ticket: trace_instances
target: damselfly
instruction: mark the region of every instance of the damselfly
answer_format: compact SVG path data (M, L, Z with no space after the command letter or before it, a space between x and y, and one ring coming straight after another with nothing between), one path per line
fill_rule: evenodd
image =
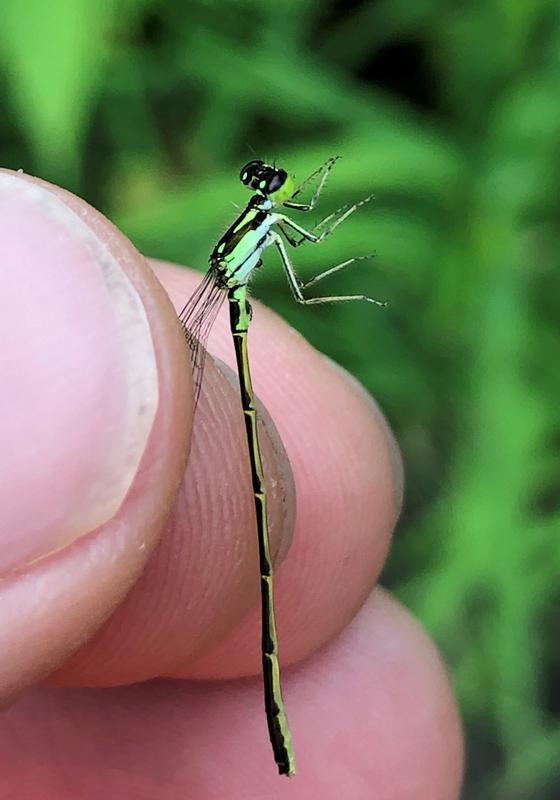
M229 302L230 324L235 350L251 468L259 552L262 607L262 659L266 716L273 752L280 774L294 775L295 761L292 740L281 689L273 592L273 571L270 552L267 513L267 497L257 427L255 398L250 371L247 346L247 335L252 313L247 297L248 284L255 270L262 265L261 256L267 247L274 245L279 252L291 291L296 301L305 305L362 300L381 306L386 304L365 295L344 295L313 297L304 296L305 290L356 261L370 256L350 258L324 271L305 283L298 279L289 257L285 242L296 248L305 242L320 243L357 209L371 198L343 207L325 217L309 230L304 228L276 209L280 206L302 212L314 210L328 175L338 158L334 156L312 174L297 189L293 178L287 171L257 160L250 161L240 172L240 181L254 192L246 207L213 249L209 259L210 267L198 288L180 313L180 319L190 348L193 367L194 397L195 406L199 399L207 338L226 295ZM295 200L305 188L315 185L309 202Z

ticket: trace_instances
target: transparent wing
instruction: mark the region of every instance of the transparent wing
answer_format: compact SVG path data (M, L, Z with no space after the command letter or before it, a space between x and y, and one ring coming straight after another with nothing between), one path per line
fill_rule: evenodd
M193 375L193 386L194 408L198 403L202 382L203 372L206 355L206 345L208 337L226 295L226 291L221 285L212 267L206 274L201 282L180 313L179 318L190 351Z

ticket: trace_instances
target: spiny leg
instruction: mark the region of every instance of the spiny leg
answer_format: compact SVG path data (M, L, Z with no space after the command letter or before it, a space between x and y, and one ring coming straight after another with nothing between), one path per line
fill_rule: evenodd
M299 303L307 305L316 304L323 304L333 302L342 302L358 300L369 302L381 307L385 307L387 303L364 295L349 295L327 296L308 298L304 297L302 289L343 268L358 260L358 258L349 259L342 263L321 273L306 284L299 280L291 262L284 243L279 234L273 232L269 234L270 239L270 243L274 243L280 254L289 285L295 300Z
M336 210L321 220L309 231L293 221L290 217L282 214L277 214L277 220L279 225L287 239L292 246L297 247L307 241L318 243L322 241L334 232L335 229L360 207L370 201L373 196L371 195L358 202L350 205L346 205ZM301 238L298 239L294 236L286 229L288 226L299 234ZM321 233L317 233L321 228L325 228Z
M335 221L333 225L330 229L330 232L340 224L352 214L360 207L366 204L372 200L374 196L373 195L369 195L354 204L346 204L333 212L314 225L312 230L316 232L334 219Z
M314 191L311 200L307 203L299 203L292 200L287 201L282 205L296 210L305 211L309 211L314 208L318 200L323 189L329 173L340 156L336 156L330 158L320 167L312 173L309 177L305 179L292 196L293 199L298 196L306 186L318 176L321 176L317 186Z
M320 273L304 283L300 283L300 287L302 290L308 288L316 283L356 262L372 258L376 255L374 253L361 256L353 257L342 262Z

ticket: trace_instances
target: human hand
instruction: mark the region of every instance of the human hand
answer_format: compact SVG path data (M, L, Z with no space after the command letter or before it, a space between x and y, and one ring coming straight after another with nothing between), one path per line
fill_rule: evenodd
M255 388L265 408L262 429L266 476L271 489L270 522L273 551L280 566L276 583L281 662L285 698L294 738L299 773L291 782L277 776L267 737L260 673L258 579L253 511L236 377L226 366L207 359L204 388L191 441L192 404L187 350L171 304L143 258L115 228L82 201L58 188L4 171L0 175L1 312L0 520L0 696L7 707L0 725L0 796L11 800L188 799L315 798L398 800L452 800L458 796L462 757L460 728L446 676L432 643L402 607L375 585L400 507L401 469L394 441L377 407L355 381L318 353L273 313L256 304L249 342ZM179 309L201 276L156 262L151 265ZM211 341L211 352L233 365L226 320L220 319Z

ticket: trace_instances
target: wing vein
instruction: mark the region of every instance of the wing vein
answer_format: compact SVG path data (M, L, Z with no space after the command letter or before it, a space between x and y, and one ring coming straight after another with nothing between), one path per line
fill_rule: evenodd
M199 400L202 383L204 366L207 352L206 346L209 335L226 295L225 290L222 286L214 269L210 268L179 314L179 320L183 329L190 352L193 376L193 397L195 410Z

